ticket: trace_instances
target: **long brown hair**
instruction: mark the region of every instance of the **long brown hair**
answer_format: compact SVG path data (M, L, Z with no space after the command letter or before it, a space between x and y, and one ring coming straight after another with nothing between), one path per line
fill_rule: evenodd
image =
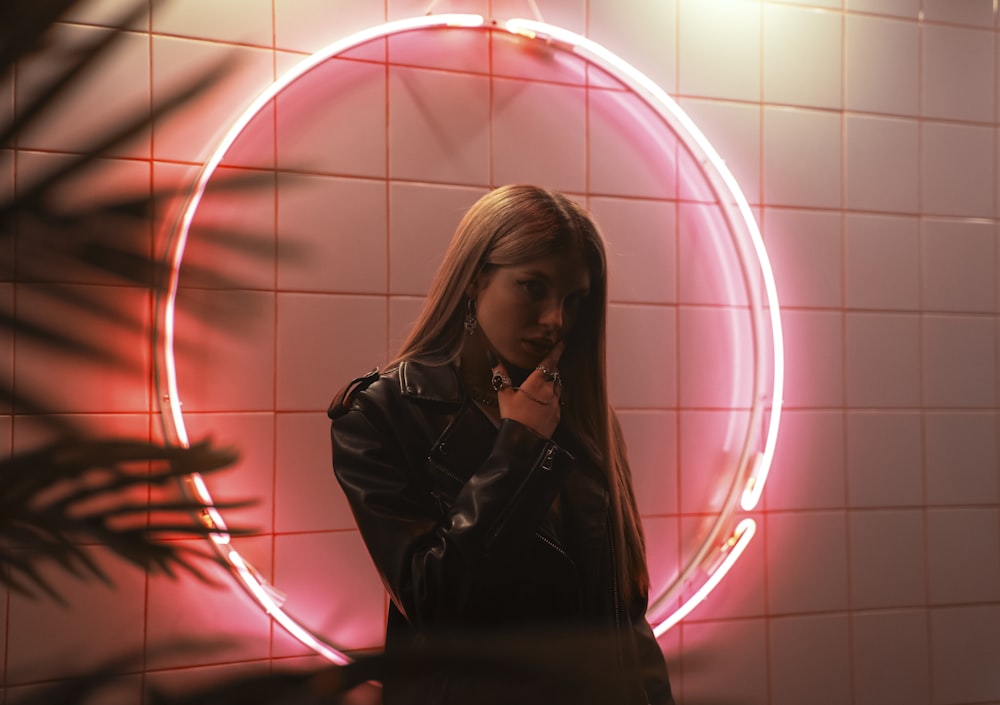
M622 433L608 400L606 374L607 263L603 239L595 222L583 208L562 194L529 185L508 185L489 192L468 210L458 226L428 294L423 310L392 364L408 358L431 364L450 364L458 358L462 349L468 287L485 267L516 265L558 253L579 253L590 271L590 291L582 306L578 318L567 337L565 352L558 363L568 399L561 419L607 476L614 522L616 568L620 588L626 597L648 593L649 581L642 528L634 498Z

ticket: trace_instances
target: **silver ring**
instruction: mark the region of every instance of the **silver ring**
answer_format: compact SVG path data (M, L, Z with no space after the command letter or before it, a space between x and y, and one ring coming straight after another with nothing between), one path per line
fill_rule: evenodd
M494 370L491 380L491 385L495 392L499 392L513 385L510 378L501 374L499 371Z
M541 372L546 379L553 382L557 386L561 386L562 384L561 376L558 370L550 370L543 366L537 366L535 369Z

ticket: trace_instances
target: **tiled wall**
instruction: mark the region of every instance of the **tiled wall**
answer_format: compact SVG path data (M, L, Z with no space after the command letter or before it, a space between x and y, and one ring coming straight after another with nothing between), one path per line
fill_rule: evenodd
M761 532L711 598L661 639L681 702L759 705L987 705L1000 703L1000 468L998 464L1000 133L1000 22L992 0L344 0L172 0L157 5L65 105L18 139L18 151L0 153L0 189L22 188L39 169L82 146L110 117L148 108L201 68L231 56L236 70L182 115L158 123L88 174L64 198L81 204L107 193L190 183L224 130L251 98L309 53L356 30L431 10L474 12L499 19L535 15L602 43L669 91L711 140L738 180L762 227L782 304L787 366L783 422L771 478L755 517ZM686 180L695 171L669 133L651 124L634 97L584 64L555 51L531 50L496 33L454 30L371 43L302 77L250 123L216 177L263 173L255 190L211 189L193 228L178 299L178 374L188 432L240 448L239 466L211 482L215 496L263 500L226 518L257 529L236 546L311 626L348 648L377 647L386 603L329 469L325 404L342 382L386 360L409 324L461 212L491 185L530 180L570 192L591 208L606 231L612 256L611 381L630 443L655 580L670 581L716 509L715 469L731 460L725 438L747 430L747 319L725 277L725 239L713 240L714 205ZM140 654L132 674L115 685L116 702L135 702L144 687L187 687L255 669L317 662L219 572L220 588L142 574L91 548L116 582L116 590L51 573L71 604L0 594L1 703L123 653ZM0 375L41 392L51 407L105 433L160 438L151 339L154 303L146 293L99 278L50 276L57 284L98 294L143 322L139 330L124 330L73 317L65 324L130 356L132 367L111 369L33 349L22 340L0 340ZM4 266L0 307L65 319L46 282L13 285ZM124 0L97 0L77 10L59 30L66 41L93 33L124 7ZM0 451L31 446L43 436L37 421L0 408ZM16 83L0 86L0 115L16 110L47 66L45 58L20 68ZM219 229L238 229L264 253L233 253L207 241ZM195 278L194 265L223 262L239 287L207 286Z

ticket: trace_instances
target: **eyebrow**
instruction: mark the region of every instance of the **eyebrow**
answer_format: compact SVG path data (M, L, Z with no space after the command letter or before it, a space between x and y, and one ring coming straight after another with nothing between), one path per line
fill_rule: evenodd
M544 280L547 284L552 284L554 280L549 274L542 270L528 267L523 270L524 275L532 276ZM591 279L589 271L587 274L587 284L576 288L570 293L589 295L591 288Z

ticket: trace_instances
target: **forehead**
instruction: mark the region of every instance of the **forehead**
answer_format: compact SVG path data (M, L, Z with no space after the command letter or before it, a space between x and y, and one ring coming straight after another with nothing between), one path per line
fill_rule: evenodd
M578 253L569 252L550 255L509 266L504 268L513 272L533 275L544 278L557 285L568 290L589 289L591 280L589 269L583 257Z

